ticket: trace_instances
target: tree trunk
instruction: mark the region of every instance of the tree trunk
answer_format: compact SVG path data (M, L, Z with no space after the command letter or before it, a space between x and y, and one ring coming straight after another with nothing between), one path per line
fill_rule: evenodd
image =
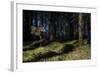
M82 13L79 13L79 44L82 45L83 35L83 27L82 27L84 23L83 21L83 17Z

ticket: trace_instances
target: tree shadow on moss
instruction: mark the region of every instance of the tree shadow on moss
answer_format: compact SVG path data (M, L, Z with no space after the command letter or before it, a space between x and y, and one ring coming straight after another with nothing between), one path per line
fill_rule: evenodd
M38 54L38 56L37 57L29 61L26 62L34 62L45 61L45 59L52 57L61 55L67 53L74 51L75 47L71 44L66 44L62 49L60 53L55 52L51 51L48 52L44 54L40 54L42 53Z
M73 51L75 47L71 44L67 44L63 47L62 52L61 54L66 53L72 52Z

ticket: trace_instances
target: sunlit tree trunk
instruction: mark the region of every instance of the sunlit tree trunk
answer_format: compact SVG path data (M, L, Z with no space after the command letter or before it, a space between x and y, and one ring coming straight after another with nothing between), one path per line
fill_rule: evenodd
M83 25L84 23L83 18L83 14L81 13L79 13L79 44L82 45L83 35Z

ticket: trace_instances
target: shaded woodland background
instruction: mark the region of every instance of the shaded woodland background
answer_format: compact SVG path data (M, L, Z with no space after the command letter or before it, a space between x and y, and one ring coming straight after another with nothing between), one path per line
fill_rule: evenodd
M51 42L65 42L77 40L79 45L79 46L83 44L84 42L85 39L86 41L90 46L91 42L90 43L91 39L91 14L89 13L83 13L77 12L79 13L73 12L64 12L48 11L41 11L27 10L23 10L23 46L26 46L24 50L24 51L32 49L35 49L39 47L48 45ZM71 46L67 47L67 48L71 48L69 47ZM53 43L56 44L58 43ZM49 53L52 54L54 53ZM28 48L27 46L28 44Z
M33 34L31 33L32 31L32 27L33 27L33 31L34 29L40 30L42 38L49 40L72 40L77 39L77 41L80 37L82 39L86 39L90 40L91 31L90 20L91 16L90 13L80 13L64 12L53 12L47 11L49 12L45 11L34 11L24 10L23 13L23 41L25 42L31 40L39 40L35 38L35 35L36 37L34 30L33 33ZM34 38L32 35L35 34L34 35ZM41 27L41 29L38 28Z

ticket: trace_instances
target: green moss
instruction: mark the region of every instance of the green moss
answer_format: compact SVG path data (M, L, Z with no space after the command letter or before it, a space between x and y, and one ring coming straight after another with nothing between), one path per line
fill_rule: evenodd
M48 48L43 47L39 47L34 50L34 53L37 57L40 53L42 55L48 52Z
M27 51L23 52L23 61L25 62L26 61L30 61L35 58L35 55L33 55L33 51Z
M37 61L56 61L71 60L77 60L86 59L90 59L91 57L91 48L89 44L87 44L85 40L85 44L84 44L80 46L78 46L79 42L76 40L72 41L60 43L62 42L52 42L45 46L43 46L36 48L32 50L28 50L23 52L23 60L24 62L33 61L36 59L37 59ZM37 58L41 56L45 57L44 58L40 57L42 58L38 59ZM45 56L48 55L50 56ZM71 50L72 49L74 50Z
M51 51L57 53L58 53L62 52L63 44L59 42L53 42L48 45L47 46L50 52Z
M76 47L74 50L74 51L67 53L63 53L65 54L58 55L48 58L47 57L47 61L57 61L70 60L77 60L86 59L90 59L91 57L91 52L90 45L88 43L87 45L83 45L80 47Z

